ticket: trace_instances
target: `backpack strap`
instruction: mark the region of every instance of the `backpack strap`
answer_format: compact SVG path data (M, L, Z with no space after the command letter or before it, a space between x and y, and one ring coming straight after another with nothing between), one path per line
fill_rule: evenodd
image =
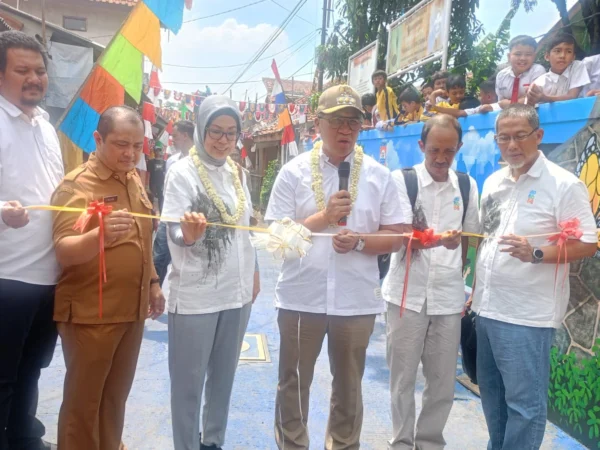
M412 168L403 168L402 171L407 191L408 196L410 201L412 210L414 211L418 194L418 180L417 175L415 169L411 167Z
M470 192L471 186L471 181L469 175L463 172L455 172L457 176L463 204L463 212L462 223L464 224L465 219L467 210L469 205Z

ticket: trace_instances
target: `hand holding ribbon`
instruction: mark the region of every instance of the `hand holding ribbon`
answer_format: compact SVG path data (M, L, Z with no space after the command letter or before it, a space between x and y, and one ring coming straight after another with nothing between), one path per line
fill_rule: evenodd
M93 201L80 216L74 226L73 229L82 233L84 232L92 217L97 215L99 226L99 318L102 318L102 293L103 285L106 281L106 266L104 250L105 246L104 235L104 218L112 212L112 207L104 204L104 202Z
M456 230L452 230L439 235L439 240L442 246L449 250L455 250L459 248L461 244L462 235L461 231Z
M436 235L433 229L429 228L421 231L413 229L406 246L405 269L405 274L403 291L400 312L400 317L403 316L406 306L406 298L408 290L409 275L411 263L411 257L413 240L419 240L424 247L432 247L441 239L441 235Z
M113 212L111 205L106 205L102 202L95 201L90 203L86 209L80 216L74 226L73 229L84 233L92 217L96 216L98 220L99 270L99 318L102 318L103 308L103 284L107 281L106 272L105 247L126 236L130 231L134 223L133 216L125 210Z

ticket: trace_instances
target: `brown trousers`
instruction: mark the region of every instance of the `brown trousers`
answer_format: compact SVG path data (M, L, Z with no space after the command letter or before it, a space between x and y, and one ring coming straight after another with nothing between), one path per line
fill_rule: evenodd
M343 317L292 311L279 309L278 318L280 337L279 381L276 400L275 421L275 435L278 448L288 450L305 450L309 448L309 438L307 425L309 409L309 391L313 379L315 363L320 353L324 338L327 333L330 370L333 377L330 405L330 414L325 437L325 449L330 450L358 450L363 418L362 381L365 367L366 351L374 327L375 315Z
M136 322L100 325L87 325L68 323L59 323L58 328L61 339L66 368L63 402L60 411L58 426L58 450L119 450L124 424L126 401L133 382L144 329L144 322Z

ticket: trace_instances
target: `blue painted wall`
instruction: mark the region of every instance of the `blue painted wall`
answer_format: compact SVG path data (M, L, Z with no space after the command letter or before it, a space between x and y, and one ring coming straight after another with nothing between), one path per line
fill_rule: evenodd
M477 182L480 192L486 178L500 167L498 163L500 156L499 150L494 140L496 118L499 113L488 113L459 119L464 133L463 146L455 161L457 170L469 173ZM391 133L374 130L362 132L359 137L359 143L364 147L365 152L393 170L414 165L422 162L423 156L418 145L423 123L395 127ZM596 97L543 105L538 108L541 126L546 131L542 144L554 147L565 142L576 135L591 119Z

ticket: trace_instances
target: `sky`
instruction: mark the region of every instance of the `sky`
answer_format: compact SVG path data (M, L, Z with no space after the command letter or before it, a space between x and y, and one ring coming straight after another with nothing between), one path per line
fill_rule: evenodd
M245 66L271 35L276 32L298 0L194 0L193 9L184 13L184 24L178 35L165 34L163 41L163 68L160 79L164 88L186 93L192 93L208 85L212 92L227 93L231 84L244 70ZM259 102L264 100L266 90L262 82L262 77L272 77L271 64L272 58L276 60L282 78L311 81L315 70L314 58L315 48L320 42L319 30L322 20L322 0L306 0L304 6L262 56L263 60L255 63L230 90L234 100L254 100L258 94ZM536 37L544 33L560 19L552 0L539 0L533 12L528 13L521 9L512 21L511 35L526 34ZM477 15L484 26L486 33L495 32L506 14L511 0L481 0ZM224 14L214 15L225 11L235 9L255 2L254 5ZM338 16L336 10L332 18L332 25ZM187 68L178 66L194 66L203 68ZM568 0L569 7L577 0Z

